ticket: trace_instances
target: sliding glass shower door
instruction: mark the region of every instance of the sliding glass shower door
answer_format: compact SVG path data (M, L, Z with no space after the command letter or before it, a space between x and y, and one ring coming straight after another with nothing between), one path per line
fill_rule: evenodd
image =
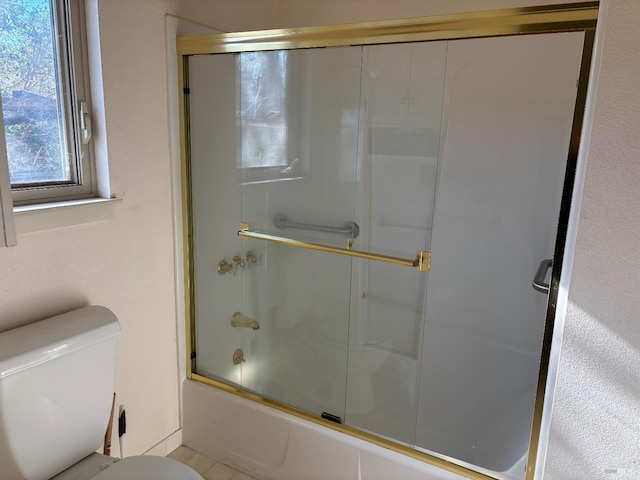
M195 56L189 60L190 179L196 374L258 395L263 399L393 441L504 480L521 479L527 452L547 301L545 286L552 261L580 66L582 32L328 48L279 50Z
M236 161L239 169L242 197L241 220L248 231L346 249L350 241L357 242L359 229L355 217L355 189L359 151L362 47L334 49L244 53L237 56L238 72L236 83L238 143ZM243 255L255 259L250 274L242 276L241 312L260 323L260 330L241 328L241 342L246 361L242 366L242 385L272 400L341 422L345 415L345 397L350 309L351 262L349 258L255 239L242 241Z

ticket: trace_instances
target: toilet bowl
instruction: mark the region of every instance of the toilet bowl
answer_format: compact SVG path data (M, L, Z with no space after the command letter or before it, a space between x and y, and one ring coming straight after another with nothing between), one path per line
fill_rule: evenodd
M133 480L202 480L201 476L189 467L176 461L162 457L146 456L138 456L134 457L128 457L112 465L93 478L93 480L120 480L124 479Z
M189 480L202 480L201 476L191 468L174 460L162 457L152 456L133 456L120 459L109 457L96 453L92 454L55 476L50 480L113 480L117 479L140 480L170 480L174 479Z
M0 477L4 480L47 480L69 469L74 469L72 480L114 480L202 480L201 476L189 467L171 459L150 456L129 457L116 462L112 460L97 470L84 469L80 462L89 459L102 444L110 413L114 387L117 338L120 328L117 318L106 307L88 307L0 333Z

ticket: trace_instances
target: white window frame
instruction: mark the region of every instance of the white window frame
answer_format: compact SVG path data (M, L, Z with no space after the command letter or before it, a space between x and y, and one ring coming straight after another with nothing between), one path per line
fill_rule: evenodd
M5 143L4 128L2 122L3 117L2 108L2 102L0 97L0 247L13 246L17 243L15 226L12 208L12 202L8 171L8 164Z
M54 42L59 72L58 95L63 99L64 123L70 161L70 182L52 182L24 185L12 185L11 190L14 205L18 206L95 198L97 194L97 187L93 143L91 139L91 112L90 89L88 70L86 23L83 0L49 0L52 7L53 24L55 29L54 36L58 41Z

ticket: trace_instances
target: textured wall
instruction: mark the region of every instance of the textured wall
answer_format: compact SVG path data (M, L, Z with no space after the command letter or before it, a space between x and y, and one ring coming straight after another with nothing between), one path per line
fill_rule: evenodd
M637 52L640 39L637 26L640 22L640 3L636 0L613 0L608 2L602 58L573 270L552 422L544 480L621 479L640 479L640 269L640 135L640 57Z

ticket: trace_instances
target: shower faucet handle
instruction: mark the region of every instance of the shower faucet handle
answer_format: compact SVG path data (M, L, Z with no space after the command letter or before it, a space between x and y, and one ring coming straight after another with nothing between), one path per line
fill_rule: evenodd
M230 263L225 260L221 260L217 265L217 270L218 274L223 275L230 272L234 269L234 264Z
M235 276L239 268L243 268L245 266L245 262L243 260L239 255L236 255L232 258L231 263L233 266L233 273Z
M253 253L250 251L249 251L245 254L245 258L244 259L246 264L249 265L253 264L257 264L258 260L257 256Z
M245 254L244 258L239 255L234 255L230 261L222 260L217 264L217 272L221 275L231 272L235 276L239 270L249 265L258 263L258 257L250 251Z

